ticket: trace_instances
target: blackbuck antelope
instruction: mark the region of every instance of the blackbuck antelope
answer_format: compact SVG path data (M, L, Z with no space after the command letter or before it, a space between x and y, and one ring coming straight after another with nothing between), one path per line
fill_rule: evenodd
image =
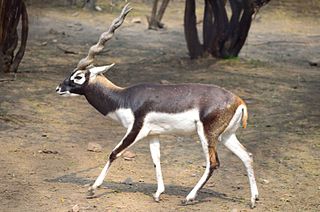
M247 170L251 191L251 204L253 208L258 197L258 193L252 165L252 157L239 142L235 134L239 126L246 127L248 114L246 105L242 99L228 91L217 86L201 84L174 84L170 85L150 84L139 84L124 88L117 86L107 79L103 74L115 64L99 67L93 67L94 56L102 50L106 42L111 39L116 29L120 26L131 9L126 4L119 17L114 20L108 30L101 35L99 41L91 47L86 57L79 62L76 69L56 88L56 92L63 96L71 96L84 95L89 103L102 114L120 122L127 130L126 134L117 146L113 149L105 166L93 185L89 189L89 195L93 196L96 190L103 182L112 163L116 159L128 148L143 138L149 137L151 155L155 167L157 182L157 190L154 196L155 201L159 201L161 193L165 191L160 163L160 151L159 134L187 134L198 133L206 159L206 166L204 174L196 185L187 196L184 202L187 203L194 200L198 192L208 180L215 169L219 167L219 161L217 151L217 145L220 141L230 150L241 159Z

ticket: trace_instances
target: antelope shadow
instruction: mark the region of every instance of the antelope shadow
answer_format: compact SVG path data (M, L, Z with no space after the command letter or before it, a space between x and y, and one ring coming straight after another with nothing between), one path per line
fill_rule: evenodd
M122 182L116 182L109 180L102 184L100 189L98 189L97 194L91 198L98 198L110 194L114 192L130 192L134 193L139 192L152 197L152 193L156 191L157 185L153 183L139 182L128 182L130 183ZM71 173L54 178L50 179L46 179L43 181L53 183L58 183L73 184L82 186L91 185L93 184L94 180L79 176L77 174L89 172L94 169L98 168L98 166L75 172ZM211 201L209 198L217 198L233 202L243 202L243 198L233 197L229 197L223 193L217 192L207 188L202 188L197 195L197 199L194 204L201 202ZM172 196L181 196L182 200L184 200L185 196L191 191L193 187L178 185L166 184L166 189L165 194ZM105 190L108 189L108 191Z

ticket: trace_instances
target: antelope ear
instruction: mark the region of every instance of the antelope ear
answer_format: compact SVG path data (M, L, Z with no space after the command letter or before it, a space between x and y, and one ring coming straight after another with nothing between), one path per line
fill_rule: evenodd
M95 67L89 69L89 71L91 74L91 76L95 76L99 74L102 74L109 70L109 69L115 65L114 62L113 64L105 66Z

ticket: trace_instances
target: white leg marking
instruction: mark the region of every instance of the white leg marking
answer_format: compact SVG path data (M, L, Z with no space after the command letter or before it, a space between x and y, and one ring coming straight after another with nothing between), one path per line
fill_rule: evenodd
M162 174L160 160L160 143L158 137L153 137L150 141L150 150L152 159L155 166L157 183L157 190L155 194L153 195L156 202L157 200L157 203L160 199L161 192L162 193L163 193L165 189Z
M108 160L106 164L98 177L90 189L93 189L94 190L102 184L106 176L110 166L110 161Z
M241 144L238 140L235 134L233 134L227 137L223 137L222 141L225 146L242 160L243 163L246 168L249 180L251 192L251 208L255 207L255 202L258 198L258 191L256 183L253 169L252 164L253 161L251 156Z
M127 147L119 153L118 152L117 157L121 156L126 150L127 149L134 145L134 144L140 140L141 140L148 136L148 135L150 131L148 128L149 127L142 127L140 131L133 142ZM121 140L121 144L120 143L117 147L121 145L122 144L122 142ZM125 138L127 136L126 134Z
M97 187L99 187L103 182L106 176L111 164L110 160L108 160L105 166L96 180L92 187L89 188L89 195L93 195ZM134 144L138 141L142 139L147 136L149 132L148 128L144 128L144 126L140 131L136 138L131 144L116 155L116 158L118 158L123 152ZM131 131L133 127L133 124L131 124L128 128L126 134L121 141L113 150L113 151L117 149L123 142L123 141Z
M111 164L109 158L106 164L97 178L94 183L89 189L89 195L93 195L95 191L103 182L106 176ZM133 124L131 124L128 128L126 134L113 150L113 151L119 147L122 143L123 141L127 136L130 132L133 126Z
M201 142L205 157L206 161L206 167L205 171L203 175L196 185L192 190L187 196L186 199L186 203L195 199L198 191L203 185L207 179L209 174L210 174L210 160L209 156L208 143L204 133L203 125L201 122L197 122L197 132Z

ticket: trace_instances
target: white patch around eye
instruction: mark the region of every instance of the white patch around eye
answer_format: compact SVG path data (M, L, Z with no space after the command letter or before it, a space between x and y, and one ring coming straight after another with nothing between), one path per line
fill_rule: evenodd
M76 76L74 80L75 83L82 85L86 80L86 79L84 74L80 74ZM80 79L76 79L79 77L82 77Z
M76 71L70 78L70 80L77 84L81 85L86 81L85 74L81 71Z

